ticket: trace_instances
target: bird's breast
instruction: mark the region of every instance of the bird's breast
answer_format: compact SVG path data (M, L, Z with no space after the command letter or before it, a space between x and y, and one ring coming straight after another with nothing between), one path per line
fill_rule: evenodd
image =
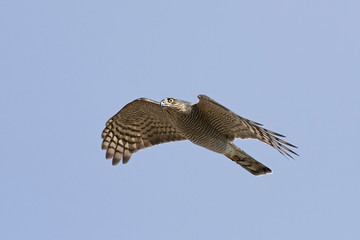
M180 118L174 122L175 125L178 130L183 133L186 138L192 142L208 149L219 153L223 153L227 149L229 142L224 134L217 130L215 126L211 125L210 121L209 121L202 115L198 112L193 112Z

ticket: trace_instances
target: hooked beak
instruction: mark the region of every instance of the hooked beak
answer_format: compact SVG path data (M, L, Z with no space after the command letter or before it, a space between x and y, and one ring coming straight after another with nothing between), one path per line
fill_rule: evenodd
M160 103L160 106L163 107L167 106L166 103L165 99L164 101L163 99Z

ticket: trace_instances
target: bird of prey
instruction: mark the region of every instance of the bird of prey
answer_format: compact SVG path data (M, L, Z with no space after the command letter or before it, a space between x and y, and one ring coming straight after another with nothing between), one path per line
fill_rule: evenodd
M282 154L293 158L290 154L299 155L288 147L297 147L281 139L282 135L264 128L258 123L239 116L230 110L205 95L199 95L199 102L195 104L174 98L164 98L160 103L146 98L141 98L137 99L123 107L120 111L107 121L106 126L102 133L102 149L106 151L106 159L112 159L112 165L118 164L121 160L124 164L128 162L133 153L139 150L155 145L172 141L189 140L194 143L210 150L224 155L240 165L254 175L261 175L273 172L268 167L257 161L234 144L233 142L235 138L245 139L248 138L256 139L268 144L277 150Z

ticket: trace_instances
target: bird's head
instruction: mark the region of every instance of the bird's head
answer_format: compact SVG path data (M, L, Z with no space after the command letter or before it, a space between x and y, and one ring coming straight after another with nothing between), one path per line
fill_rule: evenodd
M171 109L176 110L183 113L188 113L191 109L192 103L177 99L173 98L165 98L160 102L160 106L164 109L170 110Z

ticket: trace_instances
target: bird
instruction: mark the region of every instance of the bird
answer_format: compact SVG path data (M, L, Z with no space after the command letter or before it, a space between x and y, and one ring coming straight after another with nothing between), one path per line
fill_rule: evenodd
M151 147L158 144L176 141L188 140L195 144L220 154L224 155L244 168L253 175L262 175L272 173L272 170L249 155L232 142L236 139L256 139L271 146L284 155L293 158L293 155L298 155L295 151L289 148L297 148L297 147L283 140L285 136L267 129L263 128L261 124L242 117L205 95L198 95L199 103L193 103L174 98L166 98L159 102L146 98L139 98L127 104L117 113L106 122L106 126L101 135L103 140L101 146L103 150L106 150L106 159L112 159L112 165L116 165L122 160L123 164L127 164L133 153L145 148Z

